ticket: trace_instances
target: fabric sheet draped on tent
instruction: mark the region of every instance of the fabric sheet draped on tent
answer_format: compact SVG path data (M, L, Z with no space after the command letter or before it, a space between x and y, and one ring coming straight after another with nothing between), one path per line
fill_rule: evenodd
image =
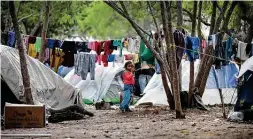
M53 71L37 60L27 55L26 54L28 73L29 71L31 87L33 99L35 104L45 104L46 108L54 108L59 109L67 107L74 104L76 100L80 105L81 95L76 88L67 82ZM12 48L7 46L1 45L1 51L0 49L1 57L1 76L16 97L18 99L22 101L24 99L23 94L24 96L24 88L20 68L19 54L17 49Z

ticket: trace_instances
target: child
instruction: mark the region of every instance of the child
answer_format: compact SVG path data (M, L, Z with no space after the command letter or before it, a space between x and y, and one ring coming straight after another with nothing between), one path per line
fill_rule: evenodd
M124 67L125 69L125 70L122 76L124 85L124 89L123 100L120 105L120 108L122 112L131 112L130 107L129 109L129 105L131 100L131 95L132 97L135 82L133 72L134 71L134 67L131 61L127 61L129 62L126 62Z

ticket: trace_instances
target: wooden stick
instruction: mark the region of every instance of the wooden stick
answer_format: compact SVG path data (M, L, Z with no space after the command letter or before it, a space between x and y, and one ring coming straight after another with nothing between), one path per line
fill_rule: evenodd
M227 118L225 110L224 102L222 93L222 89L219 89L219 92L222 105L223 117L224 119L228 119Z

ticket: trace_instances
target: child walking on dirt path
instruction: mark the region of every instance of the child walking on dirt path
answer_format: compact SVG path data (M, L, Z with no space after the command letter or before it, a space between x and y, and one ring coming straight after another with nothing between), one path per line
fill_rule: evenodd
M131 99L133 92L135 81L133 71L134 73L134 66L132 62L131 61L127 61L129 62L126 62L124 67L125 69L125 70L122 76L124 85L124 87L123 100L120 105L120 108L122 112L132 112L129 107Z

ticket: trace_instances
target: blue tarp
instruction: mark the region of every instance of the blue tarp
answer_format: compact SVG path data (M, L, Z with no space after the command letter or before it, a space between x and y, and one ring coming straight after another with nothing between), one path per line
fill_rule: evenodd
M206 89L213 89L232 88L236 88L238 83L237 76L239 73L239 68L233 63L231 63L225 66L221 66L221 69L215 69L215 68L213 65L212 67L209 74L209 77L208 77Z

